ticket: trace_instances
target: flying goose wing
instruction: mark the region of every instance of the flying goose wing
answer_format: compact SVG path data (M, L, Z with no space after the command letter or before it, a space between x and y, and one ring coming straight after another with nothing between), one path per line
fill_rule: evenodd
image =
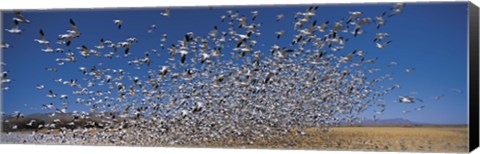
M70 19L69 21L72 29L74 32L78 32L78 30L74 21L72 20L74 19Z

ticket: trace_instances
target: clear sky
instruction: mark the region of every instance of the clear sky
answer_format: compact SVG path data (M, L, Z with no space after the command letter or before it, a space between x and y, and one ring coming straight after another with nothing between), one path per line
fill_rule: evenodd
M18 110L26 114L46 111L41 109L41 104L53 102L46 95L51 88L55 93L72 95L69 87L59 85L53 81L59 78L66 80L80 78L79 66L91 66L99 62L114 68L122 68L130 72L145 76L135 69L125 62L143 56L145 51L157 49L161 56L152 59L152 66L163 65L169 56L168 51L160 49L162 34L168 34L167 47L178 40L182 40L186 32L193 32L198 36L206 36L216 24L220 31L227 31L229 25L221 22L220 16L225 15L227 10L237 10L242 14L250 15L251 10L259 10L256 23L262 23L261 31L262 35L256 39L260 45L255 48L267 53L273 44L285 45L290 43L293 33L294 13L300 11L304 11L310 6L273 6L204 8L172 8L170 17L164 17L159 14L165 10L158 8L132 9L83 10L23 11L24 16L33 22L29 24L21 24L20 28L24 30L21 36L3 32L3 40L13 47L3 51L3 60L7 65L2 69L9 72L8 76L14 80L9 86L9 90L3 92L3 112L8 114ZM398 82L402 88L395 90L386 96L387 106L385 113L379 118L403 118L419 122L442 124L466 124L468 115L467 86L467 2L457 2L453 3L407 3L405 9L399 14L387 19L386 24L377 31L372 24L365 29L365 34L351 40L342 52L347 52L357 49L365 50L372 57L379 56L377 65L384 72L391 72L395 79L391 82L385 82L386 87ZM93 58L86 59L80 56L75 48L84 45L91 48L99 43L100 37L114 42L122 41L131 36L137 37L139 42L130 49L134 56L113 60L102 58ZM389 9L393 4L364 4L360 5L320 5L314 18L321 23L329 19L331 25L336 21L349 16L348 11L363 11L365 16L374 17ZM75 64L67 63L63 66L56 66L55 58L64 57L64 54L46 54L40 50L46 47L35 42L41 28L54 49L58 47L75 51L79 61ZM69 48L54 43L58 34L63 34L70 27L68 22L70 18L74 20L82 34L80 38L74 40ZM388 32L392 43L383 50L377 49L372 40L377 32ZM400 95L421 98L424 103L402 104L396 101ZM3 28L10 28L13 23L14 12L3 12ZM88 109L74 103L74 99L70 98L69 111ZM117 29L113 23L114 18L123 20L122 30ZM284 39L276 39L275 31L285 30ZM285 18L279 22L275 22L275 15L285 13ZM45 67L55 67L59 69L57 73L45 71ZM146 32L153 23L158 27L153 33ZM395 67L386 67L390 61L395 61L399 64ZM46 88L40 91L34 87L38 84L43 84ZM425 109L415 113L414 108L425 105ZM414 67L415 71L407 74L404 69ZM434 100L433 96L446 95L441 100ZM453 88L462 90L463 94L452 92ZM403 115L402 110L413 110L409 113ZM364 115L372 115L371 111Z

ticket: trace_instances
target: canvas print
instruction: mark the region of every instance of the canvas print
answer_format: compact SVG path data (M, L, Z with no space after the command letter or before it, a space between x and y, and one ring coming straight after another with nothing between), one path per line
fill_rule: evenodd
M180 147L287 149L394 151L427 152L468 152L468 144L468 2L447 2L443 3L393 3L239 6L125 8L110 9L2 10L2 52L1 75L2 103L1 144L43 144Z

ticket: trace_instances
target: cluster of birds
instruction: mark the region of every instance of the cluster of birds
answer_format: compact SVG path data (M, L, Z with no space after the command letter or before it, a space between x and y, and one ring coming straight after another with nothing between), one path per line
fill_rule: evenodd
M39 38L34 41L47 47L41 51L50 54L65 55L55 60L59 66L69 63L81 64L83 59L76 56L103 58L105 63L110 59L129 59L126 63L133 66L138 70L147 70L141 75L129 72L125 69L106 66L101 63L91 66L79 66L78 71L79 79L55 79L59 86L67 86L75 89L69 93L58 93L39 83L35 86L54 102L41 105L44 110L50 110L52 117L68 114L73 120L67 122L70 127L57 125L61 122L60 117L49 124L35 125L36 121L30 121L27 125L37 127L32 134L36 142L47 141L72 144L165 145L199 144L209 142L234 140L253 145L252 139L260 137L268 140L275 136L292 134L305 135L304 129L314 127L328 129L328 127L344 123L353 124L361 122L360 114L371 108L376 108L376 114L382 114L386 106L384 96L401 85L395 84L387 88L381 83L386 80L393 80L392 74L377 75L381 70L373 66L378 57L368 57L367 52L360 50L341 52L348 40L361 36L364 32L363 27L373 23L378 30L386 23L386 19L395 16L404 9L405 3L397 3L389 10L374 18L365 17L361 11L350 12L347 20L342 19L333 23L328 21L321 23L315 19L318 6L311 6L303 12L295 12L293 28L295 34L290 45L273 45L269 52L255 50L258 43L256 39L261 33L262 24L255 23L255 19L260 15L260 11L253 11L248 14L242 14L238 11L229 10L220 20L230 27L225 32L216 26L205 36L198 36L192 32L186 33L182 40L166 46L167 34L162 35L160 49L151 49L138 58L130 52L139 40L134 37L128 37L123 41L115 42L102 38L97 46L91 47L84 45L74 48L69 48L73 41L82 34L73 19L69 20L70 29L64 34L59 34L56 43L69 49L60 48L53 49L43 30L39 31ZM386 33L378 33L373 40L377 48L384 49L392 42ZM15 34L20 34L19 23L31 23L18 11L14 20L14 27L5 31ZM152 61L163 52L169 53L169 59L166 65L154 67ZM69 103L83 104L91 111L68 111ZM399 103L412 103L422 100L409 96L399 96ZM7 75L8 71L2 74L2 87L12 81ZM125 23L121 19L114 19L113 24L120 30ZM276 39L284 39L285 29L275 33ZM275 17L275 22L280 22L287 16L282 13ZM166 8L160 15L166 17L170 17L170 9ZM23 118L22 112L14 112L16 119ZM150 34L156 29L156 25L151 25L148 30ZM88 120L87 124L78 127L81 120ZM45 69L51 72L59 72L57 68ZM47 133L35 133L42 129L48 129ZM2 48L9 48L8 44L2 42ZM48 134L58 129L58 134ZM394 66L397 62L392 62L388 65Z
M16 12L15 15L15 17L13 17L13 24L11 28L9 29L5 29L5 31L6 31L13 34L20 34L22 33L22 29L19 28L19 24L22 23L27 23L27 24L31 23L30 20L26 19L20 12Z

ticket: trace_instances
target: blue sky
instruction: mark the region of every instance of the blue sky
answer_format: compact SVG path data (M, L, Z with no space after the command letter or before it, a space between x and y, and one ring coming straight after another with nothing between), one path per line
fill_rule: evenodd
M299 6L284 6L226 7L209 9L205 7L201 8L172 8L170 17L160 16L161 8L89 10L26 11L22 14L33 22L19 25L24 31L20 36L3 32L3 40L14 47L4 50L3 59L6 65L3 70L9 71L9 77L16 80L9 85L10 89L3 92L3 112L21 111L26 114L46 111L41 109L41 104L55 102L45 96L50 89L59 94L65 93L72 97L71 88L60 86L52 81L60 77L64 79L79 79L78 66L91 66L99 62L114 68L122 68L134 74L145 75L135 69L124 62L140 56L150 49L157 49L162 55L152 60L152 66L163 65L169 56L167 50L160 50L162 34L168 34L167 46L183 38L185 33L192 31L198 36L206 36L216 24L220 31L227 31L228 25L220 21L220 16L225 15L227 10L237 10L242 14L250 15L251 10L259 10L259 15L255 21L262 24L262 35L256 39L261 45L256 46L256 50L261 50L268 53L270 48L274 44L287 46L291 41L294 14L298 11L304 11L310 6L303 5ZM467 2L457 2L455 3L407 3L403 12L388 19L385 25L377 31L372 24L365 29L365 34L355 38L351 38L343 52L359 49L366 51L370 57L380 57L376 65L385 72L391 72L395 79L393 82L385 82L385 87L397 83L402 86L386 96L387 106L385 113L379 118L403 118L420 122L443 124L467 124ZM72 64L68 63L60 67L56 66L55 59L64 55L58 54L47 54L40 51L45 47L33 41L38 35L39 28L43 30L53 49L59 47L69 50L65 46L54 44L58 34L62 34L70 28L68 21L72 17L83 36L73 41L70 50L77 52L75 48L84 45L92 48L102 38L116 42L122 41L131 36L137 37L139 42L130 49L134 56L117 60L94 58L85 59L76 53L80 63ZM314 18L321 23L328 20L332 23L349 16L348 11L363 11L365 16L374 17L389 9L393 4L344 5L320 5ZM377 49L372 41L376 32L387 32L393 42L383 50ZM400 94L417 97L425 102L417 104L403 104L395 102ZM3 12L3 28L11 28L14 13L10 12ZM69 110L86 110L84 106L76 105L70 97ZM274 32L282 30L286 31L283 39L276 40ZM124 23L120 31L113 23L113 19L121 19ZM46 72L45 67L55 67L59 69L58 73ZM285 18L279 22L275 22L275 16L280 13L285 14ZM146 33L151 24L157 24L157 29L152 33ZM425 104L425 109L417 113L413 109ZM40 91L34 87L38 84L44 84L46 88ZM399 64L395 67L385 66L392 60ZM414 73L406 73L405 68L415 67ZM434 100L433 97L442 94L446 96L439 100ZM449 89L461 89L464 93L454 93ZM402 110L413 110L407 114L403 114ZM372 111L367 111L364 116L371 115Z

